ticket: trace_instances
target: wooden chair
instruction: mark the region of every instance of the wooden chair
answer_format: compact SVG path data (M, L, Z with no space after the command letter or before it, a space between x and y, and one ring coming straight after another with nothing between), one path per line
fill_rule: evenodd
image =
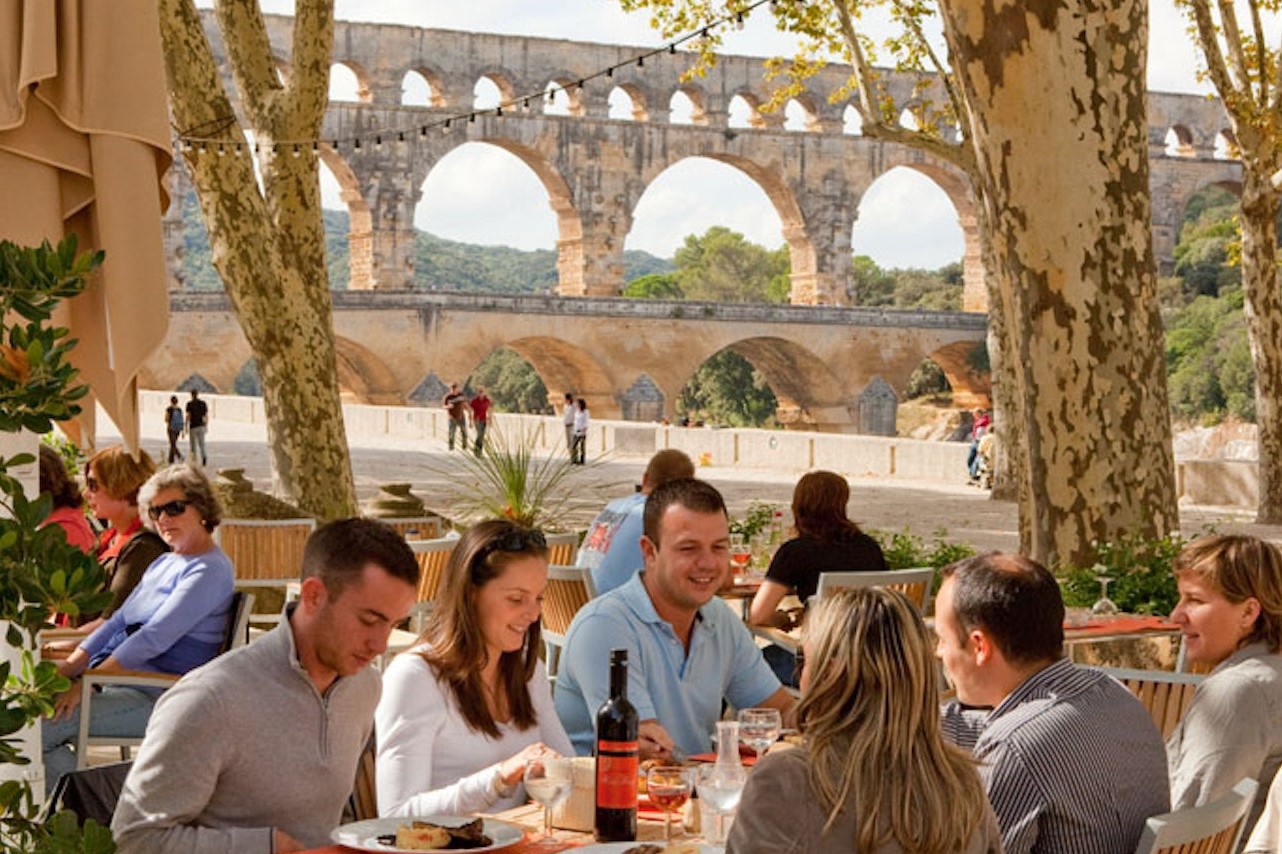
M376 739L372 732L359 758L352 792L349 798L344 817L346 821L360 821L378 818L376 782Z
M215 539L233 563L237 588L258 587L276 588L287 591L300 580L303 550L307 539L316 527L316 520L309 518L283 520L233 519L224 520L215 531ZM256 623L276 623L281 619L278 613L253 615L251 619Z
M1136 696L1150 713L1164 740L1169 736L1179 723L1192 700L1197 686L1205 677L1197 674L1163 671L1103 667L1097 668L1115 678Z
M1257 782L1246 777L1223 797L1203 806L1172 812L1148 818L1135 854L1234 854L1244 831L1244 822L1258 788Z
M544 594L541 619L542 624L541 633L544 645L545 660L549 677L554 680L559 669L559 657L568 628L578 610L595 596L595 591L590 570L585 568L551 565L548 574L548 584Z
M95 689L99 686L129 686L165 690L182 677L174 674L130 670L122 668L105 668L100 666L84 672L83 677L76 753L77 769L88 768L89 748L99 746L118 746L122 760L128 760L132 749L142 743L142 737L110 736L94 736L89 733ZM248 625L255 597L252 593L237 590L233 595L232 606L224 639L223 652L248 644Z
M429 539L439 538L443 534L441 517L433 515L424 517L408 518L386 518L377 520L390 526L408 540Z
M841 587L881 587L895 590L903 594L918 607L923 614L933 588L934 571L933 567L922 567L880 572L823 572L819 576L815 599L822 599L825 590Z
M411 540L407 541L419 561L420 569L420 577L415 606L411 613L411 625L416 634L421 632L435 600L444 571L458 538L439 538L424 540Z
M549 553L548 558L549 565L564 566L569 566L574 564L579 544L582 537L582 532L575 532L550 533L545 535Z

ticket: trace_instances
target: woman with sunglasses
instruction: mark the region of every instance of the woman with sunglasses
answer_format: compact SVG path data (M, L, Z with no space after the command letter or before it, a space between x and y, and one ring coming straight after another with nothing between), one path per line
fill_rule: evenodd
M380 815L464 814L510 808L525 802L520 783L528 759L571 754L571 745L556 714L546 674L539 657L541 599L547 583L547 548L542 534L502 519L481 522L463 533L450 556L433 611L417 646L393 659L384 676L384 692L375 714L377 799Z
M155 464L145 451L139 450L137 460L121 446L112 446L99 451L90 458L84 468L86 502L94 516L107 523L98 540L97 556L105 571L107 582L113 594L112 603L101 613L101 618L109 617L122 605L150 565L170 548L159 535L143 525L138 506L139 489L156 471ZM81 625L86 632L94 631L101 623L100 618Z
M900 593L878 588L844 588L827 595L806 619L797 718L804 746L774 750L763 756L748 779L728 841L727 854L752 854L844 852L939 854L1001 852L1001 834L973 761L965 752L944 742L940 726L938 680L934 644L916 608Z
M214 541L212 533L221 518L221 509L209 482L200 470L177 464L154 474L139 491L140 506L172 551L157 558L122 605L57 666L59 674L72 680L71 688L56 699L54 715L42 727L47 788L51 788L60 775L75 768L75 758L69 746L77 737L82 674L90 667L151 671L180 675L212 659L223 647L233 600L233 572L230 560ZM157 692L125 686L108 686L95 696L90 734L142 737Z

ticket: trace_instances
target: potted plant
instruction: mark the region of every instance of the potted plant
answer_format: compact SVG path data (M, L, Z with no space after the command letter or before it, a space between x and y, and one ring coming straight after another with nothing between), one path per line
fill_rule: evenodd
M102 261L102 253L77 254L75 237L68 237L55 250L47 242L34 249L0 241L0 435L0 561L0 632L4 637L0 667L0 850L18 852L80 852L102 854L116 850L109 830L89 821L82 830L71 812L40 820L40 795L32 791L31 778L23 773L39 743L35 721L52 711L54 696L70 687L51 663L37 660L37 634L54 611L74 614L103 607L110 601L110 592L103 592L103 572L95 558L68 544L59 526L41 527L53 507L50 496L29 497L37 435L51 430L53 423L76 416L88 387L76 383L77 371L66 360L75 343L67 329L48 325L57 304L83 291L87 278ZM24 447L15 455L3 448Z

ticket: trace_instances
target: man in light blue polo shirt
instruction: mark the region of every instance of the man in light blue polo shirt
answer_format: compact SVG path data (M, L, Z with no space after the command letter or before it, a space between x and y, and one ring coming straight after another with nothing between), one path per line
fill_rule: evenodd
M577 566L590 569L597 595L602 595L623 585L645 566L640 544L643 531L643 513L646 499L653 490L670 480L694 477L695 469L690 457L677 449L665 449L656 453L649 461L637 493L611 501L590 525L577 556Z
M557 712L579 755L592 753L596 712L608 695L610 649L628 650L628 697L639 713L641 758L671 758L674 746L689 755L711 749L710 734L721 715L723 698L738 708L773 706L790 718L795 701L769 669L744 624L716 594L729 573L728 521L724 500L714 487L697 479L685 478L667 482L653 491L645 503L641 546L646 569L609 594L594 599L578 612L567 633L555 694Z

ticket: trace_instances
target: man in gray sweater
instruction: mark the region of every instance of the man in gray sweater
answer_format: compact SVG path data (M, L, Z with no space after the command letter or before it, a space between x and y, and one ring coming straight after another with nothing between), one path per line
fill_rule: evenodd
M352 788L359 756L370 734L374 710L380 695L380 676L367 665L384 652L392 627L406 617L415 600L419 568L413 553L394 530L373 520L347 519L329 523L311 534L304 551L300 600L287 608L286 617L274 631L189 673L159 699L117 806L111 827L121 852L236 852L250 854L297 851L326 844Z

